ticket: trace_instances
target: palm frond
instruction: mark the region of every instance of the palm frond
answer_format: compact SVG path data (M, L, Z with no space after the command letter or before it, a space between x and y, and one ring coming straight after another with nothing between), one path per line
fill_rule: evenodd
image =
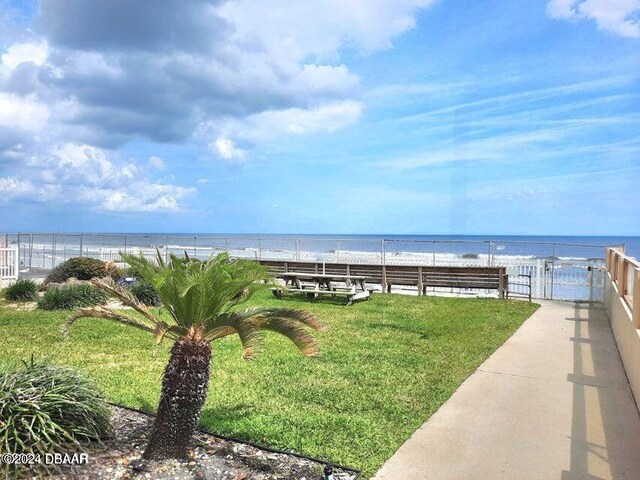
M308 356L318 356L320 353L319 347L315 338L305 330L300 322L282 317L265 317L258 320L258 325L260 329L273 331L286 337L300 350L303 355Z
M247 360L253 360L258 354L262 338L260 332L255 320L252 315L247 315L242 312L229 312L217 316L209 321L206 327L205 334L205 340L211 341L228 335L234 333L238 334L243 348L243 358Z
M269 318L283 318L302 323L315 330L323 332L328 330L328 326L319 320L319 318L314 314L305 310L281 308L267 308L263 314L265 316Z
M68 338L72 326L81 318L102 318L107 319L148 332L155 335L157 326L151 326L145 323L140 319L130 316L123 312L115 311L101 306L78 309L68 317L63 327L63 334L65 338ZM180 337L172 331L168 330L162 334L175 340Z
M238 333L244 348L248 351L250 356L257 354L261 339L260 330L269 330L283 335L290 339L300 350L304 355L311 356L318 355L319 351L317 343L314 337L306 331L305 327L323 331L327 329L326 325L319 321L315 315L301 310L293 309L283 309L263 307L254 307L236 312L231 312L211 318L207 321L205 338L209 340L219 339L234 333ZM243 329L250 333L240 333Z

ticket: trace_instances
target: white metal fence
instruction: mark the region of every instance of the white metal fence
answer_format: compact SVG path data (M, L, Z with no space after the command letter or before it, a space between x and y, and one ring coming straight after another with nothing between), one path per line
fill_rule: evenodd
M210 236L115 234L87 234L20 233L4 235L7 245L17 248L20 275L43 276L56 265L71 257L89 256L108 261L118 261L120 252L155 255L157 248L166 259L170 254L181 254L186 251L191 256L202 259L224 251L237 258L390 265L483 266L505 266L510 279L510 292L528 294L528 288L517 284L518 275L531 276L532 297L548 299L585 300L603 300L605 271L604 256L606 245L574 244L542 242L526 242L510 240L463 240L385 239L364 236L356 238L333 238L321 236L284 237L266 236Z

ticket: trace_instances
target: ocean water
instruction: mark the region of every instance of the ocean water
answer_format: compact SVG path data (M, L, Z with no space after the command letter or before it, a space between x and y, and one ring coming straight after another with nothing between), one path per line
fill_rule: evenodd
M242 248L256 248L256 239L260 238L263 249L295 246L296 239L304 250L314 250L338 246L338 240L342 248L351 250L376 251L380 248L381 241L385 240L387 251L396 252L404 251L421 252L444 252L461 254L485 253L492 243L500 254L519 255L530 255L542 257L553 256L555 243L555 256L566 256L572 252L589 251L596 253L602 252L606 246L625 246L625 251L632 256L640 257L640 237L624 236L505 236L501 235L485 236L457 235L391 235L273 234L187 234L183 233L169 234L147 233L149 234L128 234L85 236L86 245L103 243L107 240L115 244L123 244L125 235L128 245L142 248L169 245L177 247L219 247L224 245L224 239L235 247Z
M448 253L462 255L497 255L546 257L603 257L605 246L624 246L627 254L640 258L640 236L522 236L487 235L483 236L461 235L343 235L321 234L232 234L182 233L129 233L95 234L8 234L9 244L27 248L31 245L37 249L43 246L74 249L79 249L81 243L83 249L108 248L116 249L168 247L172 250L198 251L198 249L237 249L298 250L320 252L340 250L374 252L384 249L387 254L391 255L403 252L428 253Z

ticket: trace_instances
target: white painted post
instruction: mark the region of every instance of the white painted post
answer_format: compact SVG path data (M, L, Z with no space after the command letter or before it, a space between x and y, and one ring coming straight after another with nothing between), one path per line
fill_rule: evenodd
M616 277L616 282L618 289L618 294L620 297L624 297L626 290L626 271L627 264L623 256L618 256L618 264Z
M56 234L53 234L52 237L52 269L55 268L56 264L57 248L57 238Z
M589 264L589 301L591 302L593 299L593 288L594 272L596 267L592 261Z
M18 255L19 250L15 247L13 250L13 275L12 275L14 279L18 279L19 275L19 253Z
M544 265L542 259L537 259L535 267L535 292L536 298L542 298L543 277L543 273Z

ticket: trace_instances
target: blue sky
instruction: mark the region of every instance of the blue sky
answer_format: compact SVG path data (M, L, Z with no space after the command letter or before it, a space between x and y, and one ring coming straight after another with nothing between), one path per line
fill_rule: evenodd
M30 2L0 1L0 231L96 231L238 233L640 235L640 0L475 1L379 0L366 2L206 1L161 2L107 1L53 0Z

